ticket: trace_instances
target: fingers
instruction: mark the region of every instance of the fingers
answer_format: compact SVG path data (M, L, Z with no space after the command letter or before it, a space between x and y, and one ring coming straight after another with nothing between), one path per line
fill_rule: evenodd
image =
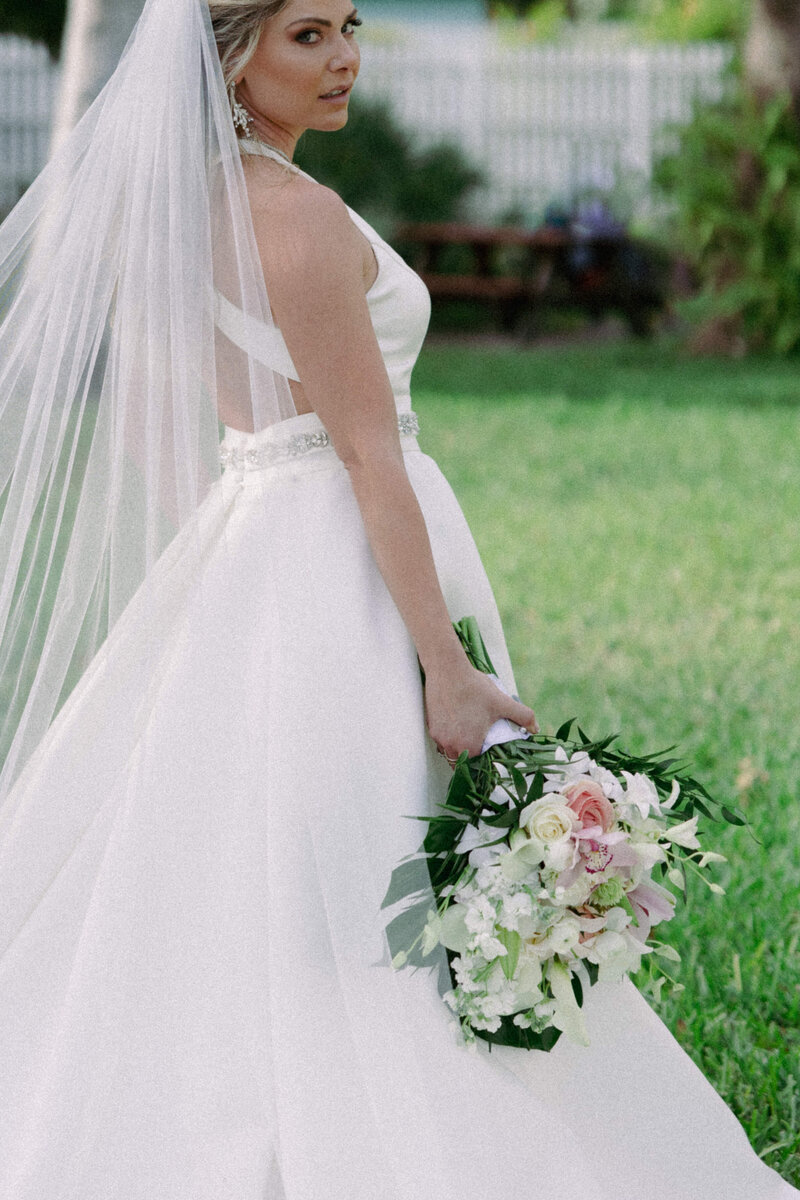
M508 718L535 735L540 732L540 728L534 712L531 708L515 701L513 705L514 711L507 713Z
M452 769L454 769L459 757L459 754L448 754L442 747L437 745L437 753L445 759Z

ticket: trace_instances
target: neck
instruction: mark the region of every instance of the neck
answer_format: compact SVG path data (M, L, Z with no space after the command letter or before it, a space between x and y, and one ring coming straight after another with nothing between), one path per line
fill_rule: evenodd
M244 111L240 124L245 138L267 145L291 162L293 157L299 134L294 134L272 122L255 110L248 100L246 83L233 91L234 100Z
M292 163L292 158L279 147L258 136L251 132L241 140L247 141L266 148L272 151L288 163Z

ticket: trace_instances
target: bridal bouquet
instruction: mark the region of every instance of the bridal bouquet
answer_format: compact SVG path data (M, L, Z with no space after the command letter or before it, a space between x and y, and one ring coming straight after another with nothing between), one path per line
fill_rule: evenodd
M419 853L404 860L395 870L383 907L406 905L386 927L395 967L421 966L438 945L446 948L451 987L442 997L458 1019L465 1039L549 1051L563 1033L578 1044L589 1044L581 1009L585 989L598 981L616 981L639 968L645 954L659 961L660 979L669 978L660 963L680 961L677 952L652 933L675 914L676 892L686 896L687 873L696 872L715 894L724 890L701 874L709 863L724 861L722 855L702 850L698 837L699 815L744 824L738 812L716 804L703 787L664 755L633 757L613 748L615 736L593 743L570 721L553 736L526 734L509 725L503 743L490 736L480 757L460 756L445 801L435 816L421 818L429 826ZM497 678L473 617L455 625L472 664Z

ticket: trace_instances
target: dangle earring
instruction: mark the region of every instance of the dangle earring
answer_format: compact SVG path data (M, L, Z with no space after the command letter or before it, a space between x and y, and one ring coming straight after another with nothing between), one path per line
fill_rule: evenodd
M247 111L238 100L236 93L236 83L230 85L229 94L234 127L241 130L245 138L252 139L254 136L251 126L251 117Z

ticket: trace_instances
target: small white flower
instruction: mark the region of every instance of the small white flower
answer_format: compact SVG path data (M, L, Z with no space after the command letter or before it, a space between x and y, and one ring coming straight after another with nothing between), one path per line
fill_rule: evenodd
M566 914L552 926L545 937L536 942L528 943L531 952L541 959L547 959L557 955L567 955L579 944L581 929L577 919Z
M492 961L500 957L506 956L508 952L506 946L496 937L489 935L482 934L475 938L476 947L487 961Z
M468 854L476 848L485 846L489 843L497 840L502 832L487 826L484 822L479 822L478 826L467 825L455 849L457 854Z
M424 957L430 954L440 942L442 927L442 922L440 917L434 913L429 913L427 922L423 931L421 945L421 951Z
M704 868L709 862L726 862L727 860L725 856L714 852L705 852L702 856L698 864L699 869Z
M663 801L661 807L665 810L671 810L674 806L680 794L680 784L676 778L673 782L670 794L667 800Z
M500 919L500 923L509 930L518 930L520 918L528 917L532 915L533 902L529 894L525 892L520 892L503 898Z
M568 760L566 754L561 747L557 747L554 757L563 765L549 767L545 773L544 794L558 792L561 788L576 779L589 774L596 765L584 751L577 752Z
M635 808L643 819L650 815L651 810L657 815L660 811L660 807L657 790L651 779L642 773L632 774L626 771L621 771L626 783L623 803L630 809Z
M610 800L617 801L622 801L624 794L622 786L617 778L612 772L594 763L589 772L589 776L602 787L604 793Z
M700 845L697 837L698 817L695 816L665 831L662 837L674 844L687 849L698 849Z

